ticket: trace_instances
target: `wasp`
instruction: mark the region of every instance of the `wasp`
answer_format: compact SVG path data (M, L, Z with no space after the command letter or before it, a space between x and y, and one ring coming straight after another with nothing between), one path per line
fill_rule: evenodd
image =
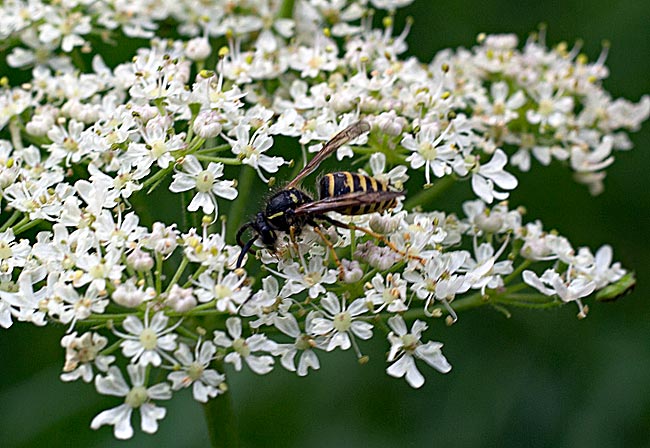
M388 183L366 175L344 171L325 174L320 181L319 199L315 200L297 186L303 179L317 169L320 164L341 146L370 130L370 126L366 121L362 120L347 127L325 143L323 147L287 185L269 198L264 209L256 214L254 218L240 227L235 237L242 250L237 262L237 268L242 266L244 257L258 239L269 249L273 250L276 245L278 232L286 232L293 238L298 235L305 225L312 225L330 248L339 267L341 266L332 245L319 230L319 221L326 221L336 226L356 230L361 230L384 241L385 238L370 230L337 221L325 214L329 212L336 212L346 215L360 215L388 210L396 206L398 198L405 196L405 192L391 190ZM244 244L242 237L249 227L253 234L252 238Z

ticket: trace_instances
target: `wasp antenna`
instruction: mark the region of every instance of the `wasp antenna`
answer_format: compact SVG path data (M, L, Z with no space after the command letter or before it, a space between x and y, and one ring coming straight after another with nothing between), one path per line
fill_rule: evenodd
M253 222L248 222L240 227L236 235L236 239L238 244L240 247L244 247L245 245L242 240L241 238L245 231L249 228L253 226Z
M244 257L258 238L256 235L255 237L248 241L246 244L242 245L242 249L237 261L236 268L240 268L241 267L243 263Z

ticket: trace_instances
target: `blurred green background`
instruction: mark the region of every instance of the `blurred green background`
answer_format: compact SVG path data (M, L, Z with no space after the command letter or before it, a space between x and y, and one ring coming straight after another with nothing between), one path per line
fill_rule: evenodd
M617 154L617 162L609 168L605 194L594 198L562 168L534 169L530 175L518 176L521 186L510 199L513 205L526 204L529 220L541 219L547 228L556 228L577 246L587 245L596 250L603 242L613 245L616 259L637 272L639 283L634 293L612 304L591 304L589 318L579 322L573 305L544 313L515 309L511 319L485 308L464 313L457 324L448 329L442 322L433 324L430 336L445 343L444 352L454 367L446 376L422 366L427 379L422 389L413 391L404 381L391 378L384 373L386 344L381 340L362 346L372 362L359 367L352 352L321 356L322 369L301 380L279 368L265 378L246 373L229 376L243 446L250 447L429 447L440 446L467 447L650 447L650 312L648 279L650 275L650 188L645 184L650 166L650 124L631 136L635 146L631 152ZM62 329L36 329L27 325L18 325L0 333L0 447L150 447L157 446L200 447L208 445L201 407L191 400L189 393L176 394L158 433L152 436L139 433L129 442L114 441L111 428L89 430L90 419L101 410L118 405L118 400L97 395L91 385L62 383L57 378L64 359L59 343ZM643 0L539 2L521 1L417 1L398 15L398 30L407 14L416 18L409 40L410 52L426 62L441 48L473 45L477 33L515 32L523 39L542 22L548 24L547 43L584 39L584 50L593 60L598 56L602 38L612 42L608 64L612 73L604 85L614 95L636 100L650 91L650 5ZM467 192L462 188L443 197L439 208L456 212Z

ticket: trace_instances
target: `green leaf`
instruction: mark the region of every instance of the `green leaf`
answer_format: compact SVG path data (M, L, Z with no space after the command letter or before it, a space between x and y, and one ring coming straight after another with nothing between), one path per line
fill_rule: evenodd
M636 279L634 273L630 272L614 283L600 290L596 295L596 300L603 302L614 301L625 295L631 293L636 285Z

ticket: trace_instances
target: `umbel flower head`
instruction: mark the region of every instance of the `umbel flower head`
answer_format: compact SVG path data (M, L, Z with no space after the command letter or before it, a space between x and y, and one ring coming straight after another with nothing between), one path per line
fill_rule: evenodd
M119 398L120 405L98 413L90 427L112 426L119 440L133 436L132 413L139 413L142 432L154 433L167 412L160 402L187 388L198 403L221 399L229 376L247 368L260 376L280 367L302 376L315 373L331 351L346 350L365 363L364 341L387 337L386 373L418 388L424 384L427 366L446 374L452 369L443 352L441 316L452 325L461 309L490 305L503 311L514 307L547 308L572 303L585 318L593 298L609 301L633 287L634 276L613 259L613 249L606 244L596 251L576 246L538 221L525 222L523 208L507 203L521 176L552 163L562 164L595 195L602 191L605 172L620 151L632 148L628 132L637 131L650 114L650 96L633 103L604 91L606 49L595 62L563 46L548 48L541 32L521 44L514 35L481 36L473 49L443 50L424 62L405 55L409 23L399 33L394 30L394 10L411 2L351 1L333 20L331 7L320 1L242 3L225 9L222 2L40 2L8 1L0 7L4 62L16 70L27 70L28 83L8 75L0 84L0 325L7 329L17 322L65 325L62 380L94 383L97 392ZM434 194L465 179L475 197L458 206L462 214L431 209ZM150 43L110 65L94 48L104 39L149 38ZM286 182L307 178L330 155L339 159L342 172L322 179L318 196ZM271 187L282 196L280 211L259 193ZM372 27L372 12L386 14L381 29ZM174 31L172 38L158 39L159 27ZM246 210L261 203L259 213L251 218Z

